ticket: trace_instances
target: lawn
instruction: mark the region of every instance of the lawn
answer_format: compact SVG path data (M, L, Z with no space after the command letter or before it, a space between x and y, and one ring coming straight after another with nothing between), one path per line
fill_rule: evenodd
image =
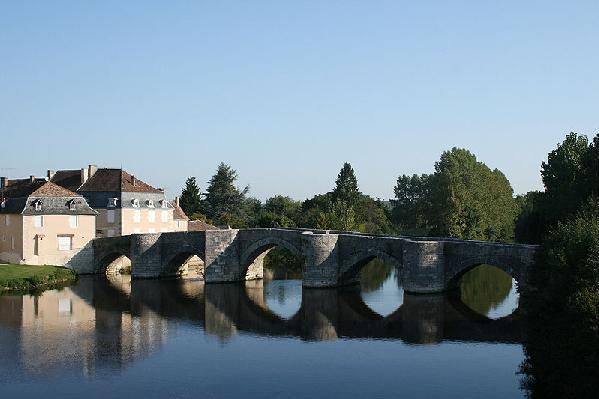
M44 289L71 283L77 279L77 275L75 271L63 267L49 266L47 265L41 266L6 264L0 264L0 292L7 291L26 291Z

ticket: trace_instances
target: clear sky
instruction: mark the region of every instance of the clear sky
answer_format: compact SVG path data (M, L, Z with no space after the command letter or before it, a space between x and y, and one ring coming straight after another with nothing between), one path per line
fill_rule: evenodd
M504 171L517 193L542 188L538 169L550 150L571 130L591 136L599 132L599 1L589 1L283 1L118 1L1 1L0 6L0 174L15 177L44 174L46 169L77 168L92 162L102 167L121 167L175 196L188 176L196 176L203 190L220 160L230 164L239 172L239 185L251 184L251 194L261 199L281 192L299 200L330 189L344 160L353 163L363 193L388 199L398 174L429 173L442 151L457 146L468 148L489 166Z

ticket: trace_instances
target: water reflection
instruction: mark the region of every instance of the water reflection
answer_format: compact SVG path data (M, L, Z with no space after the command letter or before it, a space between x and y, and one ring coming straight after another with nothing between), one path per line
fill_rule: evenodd
M173 370L169 375L175 380L189 368L194 381L207 373L219 361L222 368L211 377L232 372L243 376L248 370L243 364L268 363L275 357L300 359L306 350L319 351L313 354L323 362L341 362L346 366L370 360L362 358L353 363L347 357L354 353L368 353L373 360L396 364L405 356L411 356L411 363L443 344L446 352L459 341L460 351L478 348L484 343L519 344L522 340L522 321L518 316L491 320L480 313L491 310L501 299L498 295L474 295L476 306L464 304L460 292L444 295L411 295L402 291L394 270L373 265L374 273L362 285L340 289L302 289L300 280L274 281L251 281L244 284L205 284L191 280L132 280L127 276L118 275L111 279L82 277L74 286L60 290L48 291L39 296L0 296L0 383L20 383L15 393L30 387L33 381L46 381L43 377L48 376L54 381L63 379L68 393L74 385L87 392L78 380L95 380L94 376L122 376L122 383L142 391L150 379L161 378L167 364ZM521 360L520 345L499 345L514 356L514 365ZM40 382L38 387L31 388L30 395L44 393L46 387ZM406 352L404 347L422 348L430 344L436 345L416 353ZM112 396L103 386L93 385L99 395ZM325 342L324 346L306 345L296 346L305 342ZM338 347L342 349L335 355L321 353ZM200 373L197 362L199 358L207 362ZM146 365L144 372L133 373L139 364ZM162 390L153 396L168 396L171 392ZM307 366L301 370L309 374L314 366ZM261 357L255 352L258 346L265 354ZM369 372L360 367L359 376ZM388 357L389 352L398 352L394 358ZM481 288L488 289L488 284L478 283Z
M486 316L492 319L496 319L507 316L513 313L518 306L519 295L516 288L516 281L509 275L499 268L489 265L481 265L466 273L460 281L460 297L463 303L479 314Z

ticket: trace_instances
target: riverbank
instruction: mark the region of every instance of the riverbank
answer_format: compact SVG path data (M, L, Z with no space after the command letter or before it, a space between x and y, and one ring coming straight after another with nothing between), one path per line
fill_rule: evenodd
M21 265L9 264L0 264L0 293L19 291L32 291L59 287L73 283L77 280L77 273L73 270L62 267L44 265L44 266Z

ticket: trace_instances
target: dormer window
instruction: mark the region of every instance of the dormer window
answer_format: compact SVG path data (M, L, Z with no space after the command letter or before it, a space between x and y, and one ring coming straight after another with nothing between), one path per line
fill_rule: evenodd
M168 202L165 200L161 200L160 203L162 208L168 208Z
M139 206L139 200L137 199L132 199L131 202L133 207L135 208L139 208L140 204Z
M147 200L147 203L146 201L148 207L150 208L154 208L154 201L150 199L151 200Z
M36 200L31 204L33 204L35 211L42 211L42 204L41 200Z
M68 204L69 210L73 211L76 210L76 206L77 204L76 200L70 200Z
M109 198L108 201L108 205L107 203L108 208L115 208L117 205L118 198Z

